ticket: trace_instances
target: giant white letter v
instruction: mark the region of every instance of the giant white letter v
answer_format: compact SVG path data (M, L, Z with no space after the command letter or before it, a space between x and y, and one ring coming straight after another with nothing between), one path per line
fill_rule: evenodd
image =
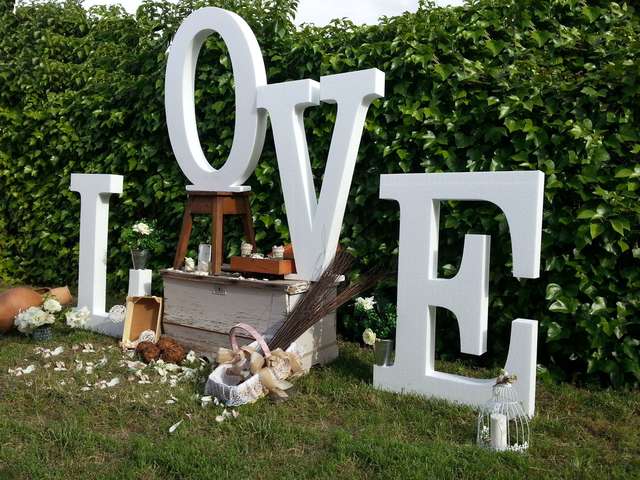
M384 95L384 73L376 69L365 70L321 77L320 83L310 80L301 80L263 86L258 89L257 106L268 111L271 121L288 222L295 256L298 275L303 279L314 280L318 278L335 255L367 111L372 101ZM316 196L304 126L304 111L308 106L319 105L320 101L337 104L337 115L319 199Z

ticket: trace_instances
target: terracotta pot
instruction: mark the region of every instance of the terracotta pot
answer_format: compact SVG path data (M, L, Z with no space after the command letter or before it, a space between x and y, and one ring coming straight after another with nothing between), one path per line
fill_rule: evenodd
M42 302L42 296L32 289L24 287L17 287L0 294L0 332L5 333L9 331L13 327L14 321L14 317L21 311L33 306L39 306Z
M42 295L49 294L55 297L59 301L61 305L67 305L73 303L73 298L69 289L67 285L62 287L52 288L42 288L35 290Z

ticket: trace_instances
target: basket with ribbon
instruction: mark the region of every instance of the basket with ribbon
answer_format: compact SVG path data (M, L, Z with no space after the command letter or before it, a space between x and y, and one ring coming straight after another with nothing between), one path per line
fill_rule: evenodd
M302 367L301 356L293 343L284 352L280 347L272 351L262 335L250 325L239 323L231 328L229 332L231 349L221 347L218 352L217 360L219 364L210 375L205 386L205 394L214 396L227 406L237 406L253 402L268 394L277 398L287 398L286 390L293 386L288 380L301 375L305 372ZM240 347L236 335L238 331L243 331L250 335L255 341L249 345Z

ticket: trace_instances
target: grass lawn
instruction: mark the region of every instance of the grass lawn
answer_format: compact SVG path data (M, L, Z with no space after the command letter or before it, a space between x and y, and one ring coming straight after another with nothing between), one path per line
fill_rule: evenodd
M588 391L568 385L538 385L538 414L532 425L532 447L528 456L511 453L494 454L475 447L475 411L443 402L376 391L371 385L372 353L353 344L341 343L339 360L326 367L313 369L308 376L297 380L290 401L276 404L266 398L254 405L238 407L239 417L217 422L223 407L200 405L201 379L170 385L161 383L152 369L150 384L140 384L120 362L123 357L114 339L85 332L76 332L39 345L52 349L61 345L65 352L47 360L33 350L38 344L14 334L0 337L0 478L121 479L205 478L220 479L381 478L385 479L470 478L640 478L640 392ZM73 369L76 360L97 362L105 356L108 363L91 374ZM96 389L96 381L118 377L122 382L110 388ZM7 370L34 364L36 370L21 376L10 375ZM96 353L82 353L71 346L91 342ZM54 371L55 361L63 361L68 371ZM458 364L444 364L442 369L461 370ZM171 434L168 428L182 419L180 426ZM81 391L88 381L95 387Z

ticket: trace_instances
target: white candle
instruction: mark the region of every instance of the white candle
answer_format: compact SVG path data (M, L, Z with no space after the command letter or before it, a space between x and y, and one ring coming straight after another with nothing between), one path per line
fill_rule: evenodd
M250 257L253 250L253 245L249 243L242 242L241 247L241 256L244 257Z
M494 413L490 415L491 445L492 449L499 451L503 451L507 449L507 419L506 415L498 413Z
M272 249L272 257L275 259L283 259L284 257L284 246L273 246Z

